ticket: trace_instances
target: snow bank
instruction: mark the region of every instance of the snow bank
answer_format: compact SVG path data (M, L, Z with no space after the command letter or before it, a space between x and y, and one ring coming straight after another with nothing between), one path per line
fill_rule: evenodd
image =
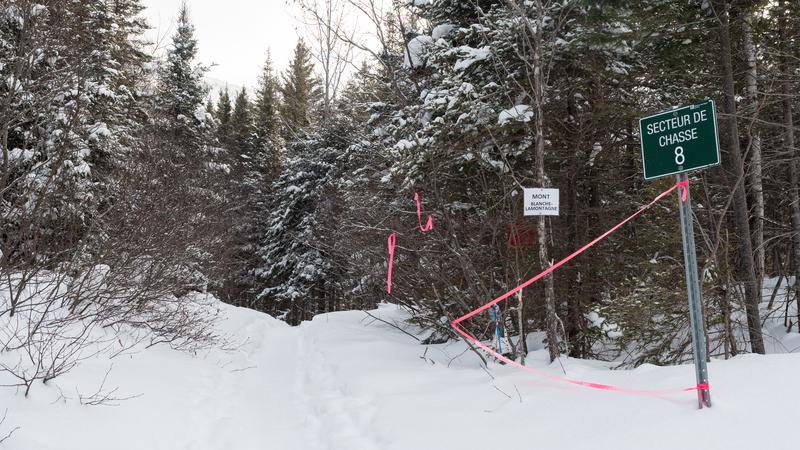
M159 347L134 350L118 358L91 360L27 400L0 389L0 400L9 410L8 425L23 427L4 448L11 450L177 450L264 450L401 450L418 449L457 450L488 448L597 449L622 450L696 448L736 450L793 448L789 433L797 419L793 408L800 400L800 392L794 387L800 367L800 355L741 356L727 361L712 361L709 367L714 408L698 411L693 393L680 392L662 397L642 397L595 390L548 381L516 369L491 363L488 372L482 369L477 358L460 341L424 346L416 340L425 336L403 323L405 312L389 304L371 312L345 312L323 315L294 329L257 312L220 305L226 318L219 324L220 332L230 335L231 348L190 355ZM609 364L565 358L559 363L549 364L540 340L532 339L528 364L556 375L634 388L671 389L694 385L693 366L659 367L647 365L629 371L608 369ZM113 364L106 386L121 386L116 395L142 395L113 407L85 407L76 402L76 388L85 392L97 387Z
M5 450L108 450L245 449L286 448L270 436L273 430L288 426L298 426L275 405L292 402L289 390L284 398L276 395L292 384L292 374L276 369L283 366L284 349L295 344L283 338L290 329L286 324L263 314L222 304L216 301L225 316L217 325L219 333L226 337L225 349L212 349L191 354L174 350L163 344L150 348L140 344L113 357L107 353L85 360L73 370L46 385L36 385L28 399L11 389L0 389L0 418L4 409L8 408L8 417L0 432L0 437L14 427L21 427L1 448ZM81 405L81 397L87 398L98 392L111 398L104 407ZM284 379L271 378L272 374Z

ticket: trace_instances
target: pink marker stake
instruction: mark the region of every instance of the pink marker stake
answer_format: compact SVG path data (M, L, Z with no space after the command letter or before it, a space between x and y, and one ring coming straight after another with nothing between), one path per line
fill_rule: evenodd
M388 238L388 243L389 261L387 279L387 293L391 295L392 281L392 274L394 255L396 243L396 232L391 232Z
M414 193L414 199L416 203L418 219L419 227L422 232L426 232L433 229L432 216L428 216L428 219L426 225L422 226L421 211L421 204L418 193Z

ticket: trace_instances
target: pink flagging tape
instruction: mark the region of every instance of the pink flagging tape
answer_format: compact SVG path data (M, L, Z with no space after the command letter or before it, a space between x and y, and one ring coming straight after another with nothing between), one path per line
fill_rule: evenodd
M681 189L681 199L682 203L687 201L689 180L687 179L688 180L678 181L677 184Z
M396 242L396 232L391 232L388 238L388 244L389 260L387 278L387 293L391 295L392 281L392 274L394 257Z
M391 232L388 238L389 261L387 277L387 293L391 295L392 281L392 274L394 257L396 242L396 232ZM414 199L416 203L418 220L420 230L424 233L433 229L433 221L432 216L428 216L427 222L423 227L421 216L421 204L418 193L414 193Z
M635 218L642 213L650 208L679 187L683 189L681 196L682 201L686 201L688 181L677 183L657 196L649 203L641 208L633 214L576 251L540 273L489 302L478 308L452 321L450 326L466 339L497 359L512 366L551 380L577 385L590 388L637 395L654 396L659 396L676 392L676 390L648 390L632 389L615 386L570 379L550 374L544 371L525 366L500 354L480 341L474 336L460 327L460 323L490 308L546 276L595 245ZM710 389L707 384L699 384L698 385L677 390L678 392L701 391Z
M421 204L420 199L418 193L414 193L414 199L416 203L419 227L422 232L426 232L433 229L433 220L429 214L427 222L423 227L422 223L421 208Z
M567 383L593 389L605 390L634 395L650 396L654 397L668 395L677 391L675 390L651 390L633 389L578 380L571 379L550 374L544 371L525 366L498 353L483 343L467 332L454 325L455 330L467 339L480 348L497 359L507 364L517 368L537 375L550 380ZM709 390L708 384L700 384L690 387L678 389L677 392L705 391Z

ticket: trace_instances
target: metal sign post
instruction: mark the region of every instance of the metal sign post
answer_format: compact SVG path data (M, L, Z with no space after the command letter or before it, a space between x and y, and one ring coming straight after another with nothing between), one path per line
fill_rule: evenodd
M699 283L694 236L694 232L690 193L688 183L683 188L678 190L678 196L684 256L692 339L693 345L693 354L698 390L698 402L701 409L705 406L710 407L711 405L706 355L705 334L703 328L704 323L701 305L701 295ZM678 182L686 182L688 178L685 172L677 175ZM685 194L681 191L685 190Z
M706 347L694 234L692 213L688 182L687 172L719 164L720 159L715 107L712 99L701 103L668 111L640 119L640 135L645 179L649 180L675 174L682 187L678 190L681 227L693 348L693 356L696 372L699 408L711 406L708 378Z

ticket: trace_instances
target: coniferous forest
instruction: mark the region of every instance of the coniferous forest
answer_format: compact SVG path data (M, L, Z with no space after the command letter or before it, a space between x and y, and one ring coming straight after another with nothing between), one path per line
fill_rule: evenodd
M765 321L778 320L787 333L800 332L800 5L796 0L362 0L298 1L311 30L298 43L284 71L267 55L256 88L210 90L189 5L182 7L163 56L150 53L140 0L0 0L0 319L0 353L24 350L25 358L1 360L0 368L25 394L73 369L92 329L139 329L142 341L192 350L215 342L213 308L197 299L207 292L226 303L261 311L295 326L329 311L371 310L384 301L405 308L429 345L459 339L449 323L546 269L641 208L675 183L674 177L644 181L638 118L708 99L715 100L722 164L689 174L708 355L716 359L766 351ZM523 291L521 299L499 304L499 321L509 336L541 335L552 361L560 355L614 362L620 366L686 363L692 359L677 197L673 194L579 257ZM559 188L560 215L524 217L522 188ZM487 314L473 318L467 328L478 337L490 340L496 328ZM387 236L396 231L392 294L387 294ZM355 38L341 10L357 11L368 38ZM525 357L525 341L514 341L513 357ZM434 228L423 234L418 230L430 214ZM419 222L414 194L419 194L423 223Z

